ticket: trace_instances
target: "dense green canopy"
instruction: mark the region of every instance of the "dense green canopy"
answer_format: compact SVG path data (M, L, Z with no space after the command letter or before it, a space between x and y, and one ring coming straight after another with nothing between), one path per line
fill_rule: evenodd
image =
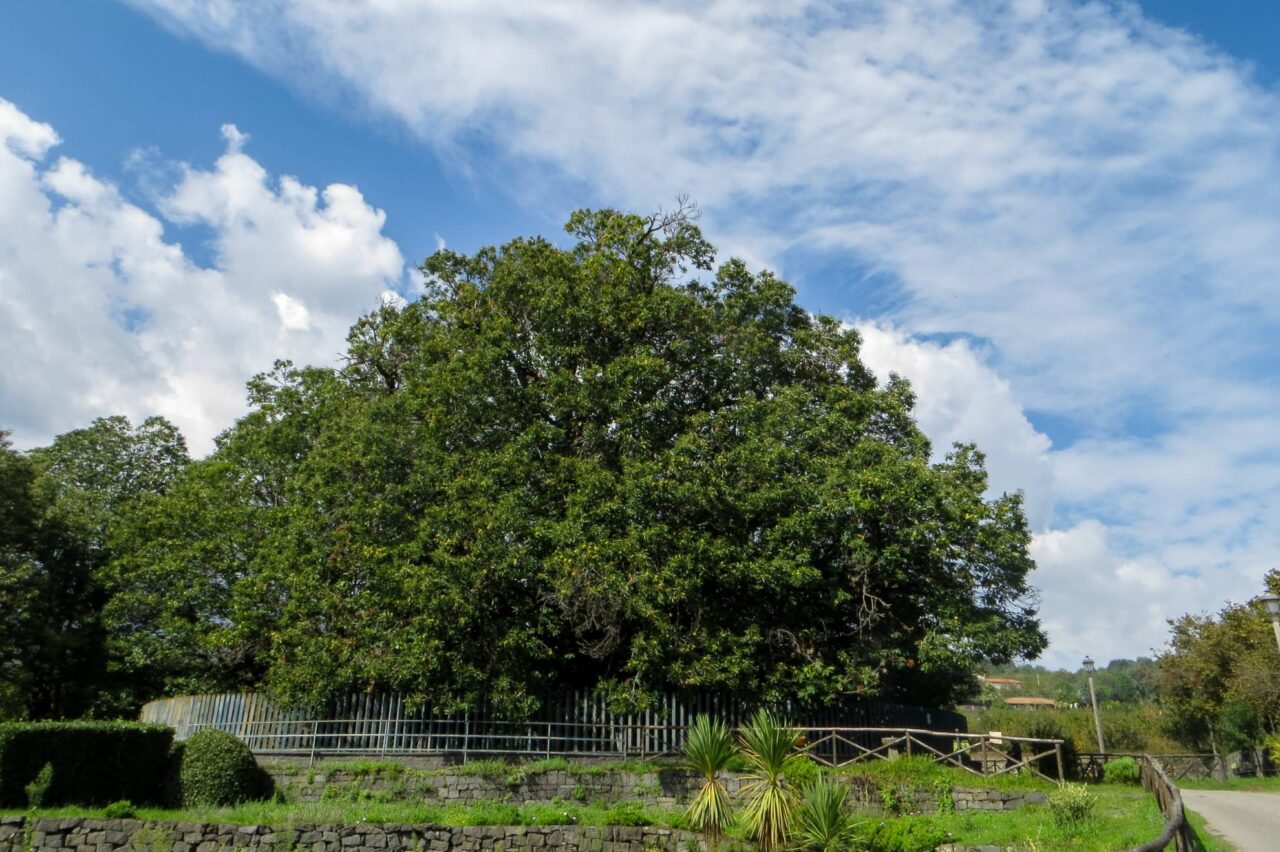
M131 706L138 690L131 671L111 671L107 649L108 635L101 611L109 596L104 581L110 556L107 540L109 526L128 516L132 502L143 496L164 493L188 463L186 445L174 426L159 418L150 418L135 430L124 417L109 417L58 437L52 445L26 454L14 452L4 432L0 432L0 716L73 717L93 707L104 713Z
M1171 732L1190 746L1228 752L1260 746L1264 736L1280 734L1280 670L1276 641L1267 616L1258 604L1230 604L1215 615L1187 614L1170 621L1171 632L1169 645L1159 657L1161 703ZM1280 571L1271 570L1264 580L1271 594L1280 593Z
M487 696L511 712L529 711L539 693L568 686L600 686L633 706L662 689L699 688L770 700L789 698L820 704L848 695L947 703L971 688L975 664L1037 654L1044 645L1027 583L1029 535L1018 494L987 500L982 455L961 445L939 464L912 418L913 394L901 379L880 387L859 360L857 332L797 306L791 286L734 260L710 274L713 252L684 210L654 218L585 210L571 217L568 250L542 239L520 239L467 256L441 250L424 262L424 295L408 305L382 307L354 324L343 369L296 368L284 363L250 383L252 412L221 436L212 457L188 466L174 484L142 493L111 525L112 562L103 573L113 657L148 693L265 684L290 698L315 700L354 688L396 688L441 706L465 706Z

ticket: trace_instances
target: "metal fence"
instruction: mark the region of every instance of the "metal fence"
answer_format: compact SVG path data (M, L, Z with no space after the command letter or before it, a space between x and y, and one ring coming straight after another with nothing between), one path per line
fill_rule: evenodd
M400 695L375 693L344 696L316 715L281 707L261 695L251 693L184 696L151 702L143 708L141 719L173 727L179 740L202 728L220 728L245 740L255 752L324 755L350 754L411 755L449 753L462 757L493 755L540 756L652 757L675 753L682 747L686 728L699 713L711 714L736 728L754 710L749 704L713 695L665 695L649 709L638 713L614 713L604 695L584 690L545 700L537 720L509 721L486 709L455 715L433 713L430 707L410 707ZM911 705L883 703L854 703L814 712L784 706L781 713L815 740L825 731L845 729L847 742L837 743L835 758L845 761L863 749L882 745L873 730L915 730L949 733L965 731L964 717L952 712Z

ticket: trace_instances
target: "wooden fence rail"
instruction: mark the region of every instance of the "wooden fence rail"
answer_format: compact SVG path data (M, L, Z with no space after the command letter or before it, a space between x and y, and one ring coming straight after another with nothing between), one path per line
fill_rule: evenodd
M1164 772L1174 782L1184 779L1213 778L1225 781L1228 776L1227 757L1208 753L1170 753L1145 755L1159 761ZM1137 760L1144 756L1140 753L1124 752L1099 753L1095 752L1079 752L1074 757L1075 777L1083 781L1102 782L1104 775L1104 767L1107 762L1129 756Z
M1131 852L1160 852L1173 843L1177 852L1188 852L1195 848L1194 836L1187 821L1181 795L1176 785L1171 781L1158 760L1149 755L1141 755L1137 757L1140 767L1142 785L1155 796L1166 819L1165 827L1158 837L1146 844L1134 848Z

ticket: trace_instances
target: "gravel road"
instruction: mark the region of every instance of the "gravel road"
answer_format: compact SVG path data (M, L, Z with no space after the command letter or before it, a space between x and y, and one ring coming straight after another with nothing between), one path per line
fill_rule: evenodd
M1211 833L1225 839L1242 852L1275 852L1280 849L1280 794L1224 791L1185 790L1181 792L1185 807L1203 817Z

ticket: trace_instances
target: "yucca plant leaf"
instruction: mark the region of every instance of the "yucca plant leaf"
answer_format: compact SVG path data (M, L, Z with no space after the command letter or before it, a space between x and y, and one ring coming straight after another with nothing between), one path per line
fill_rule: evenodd
M748 834L767 851L780 848L785 844L796 805L795 792L782 778L785 764L797 745L797 735L786 722L779 720L767 710L761 709L740 729L740 749L748 765L748 781L741 790L747 802L744 812Z
M856 841L856 824L845 806L848 789L844 785L834 783L822 775L806 786L795 815L795 826L792 838L794 847L812 852L832 852L851 849Z
M686 814L689 826L706 834L713 846L723 831L733 821L733 807L726 788L718 777L735 753L733 739L728 727L722 722L700 714L687 731L684 749L685 765L701 776L702 784Z

